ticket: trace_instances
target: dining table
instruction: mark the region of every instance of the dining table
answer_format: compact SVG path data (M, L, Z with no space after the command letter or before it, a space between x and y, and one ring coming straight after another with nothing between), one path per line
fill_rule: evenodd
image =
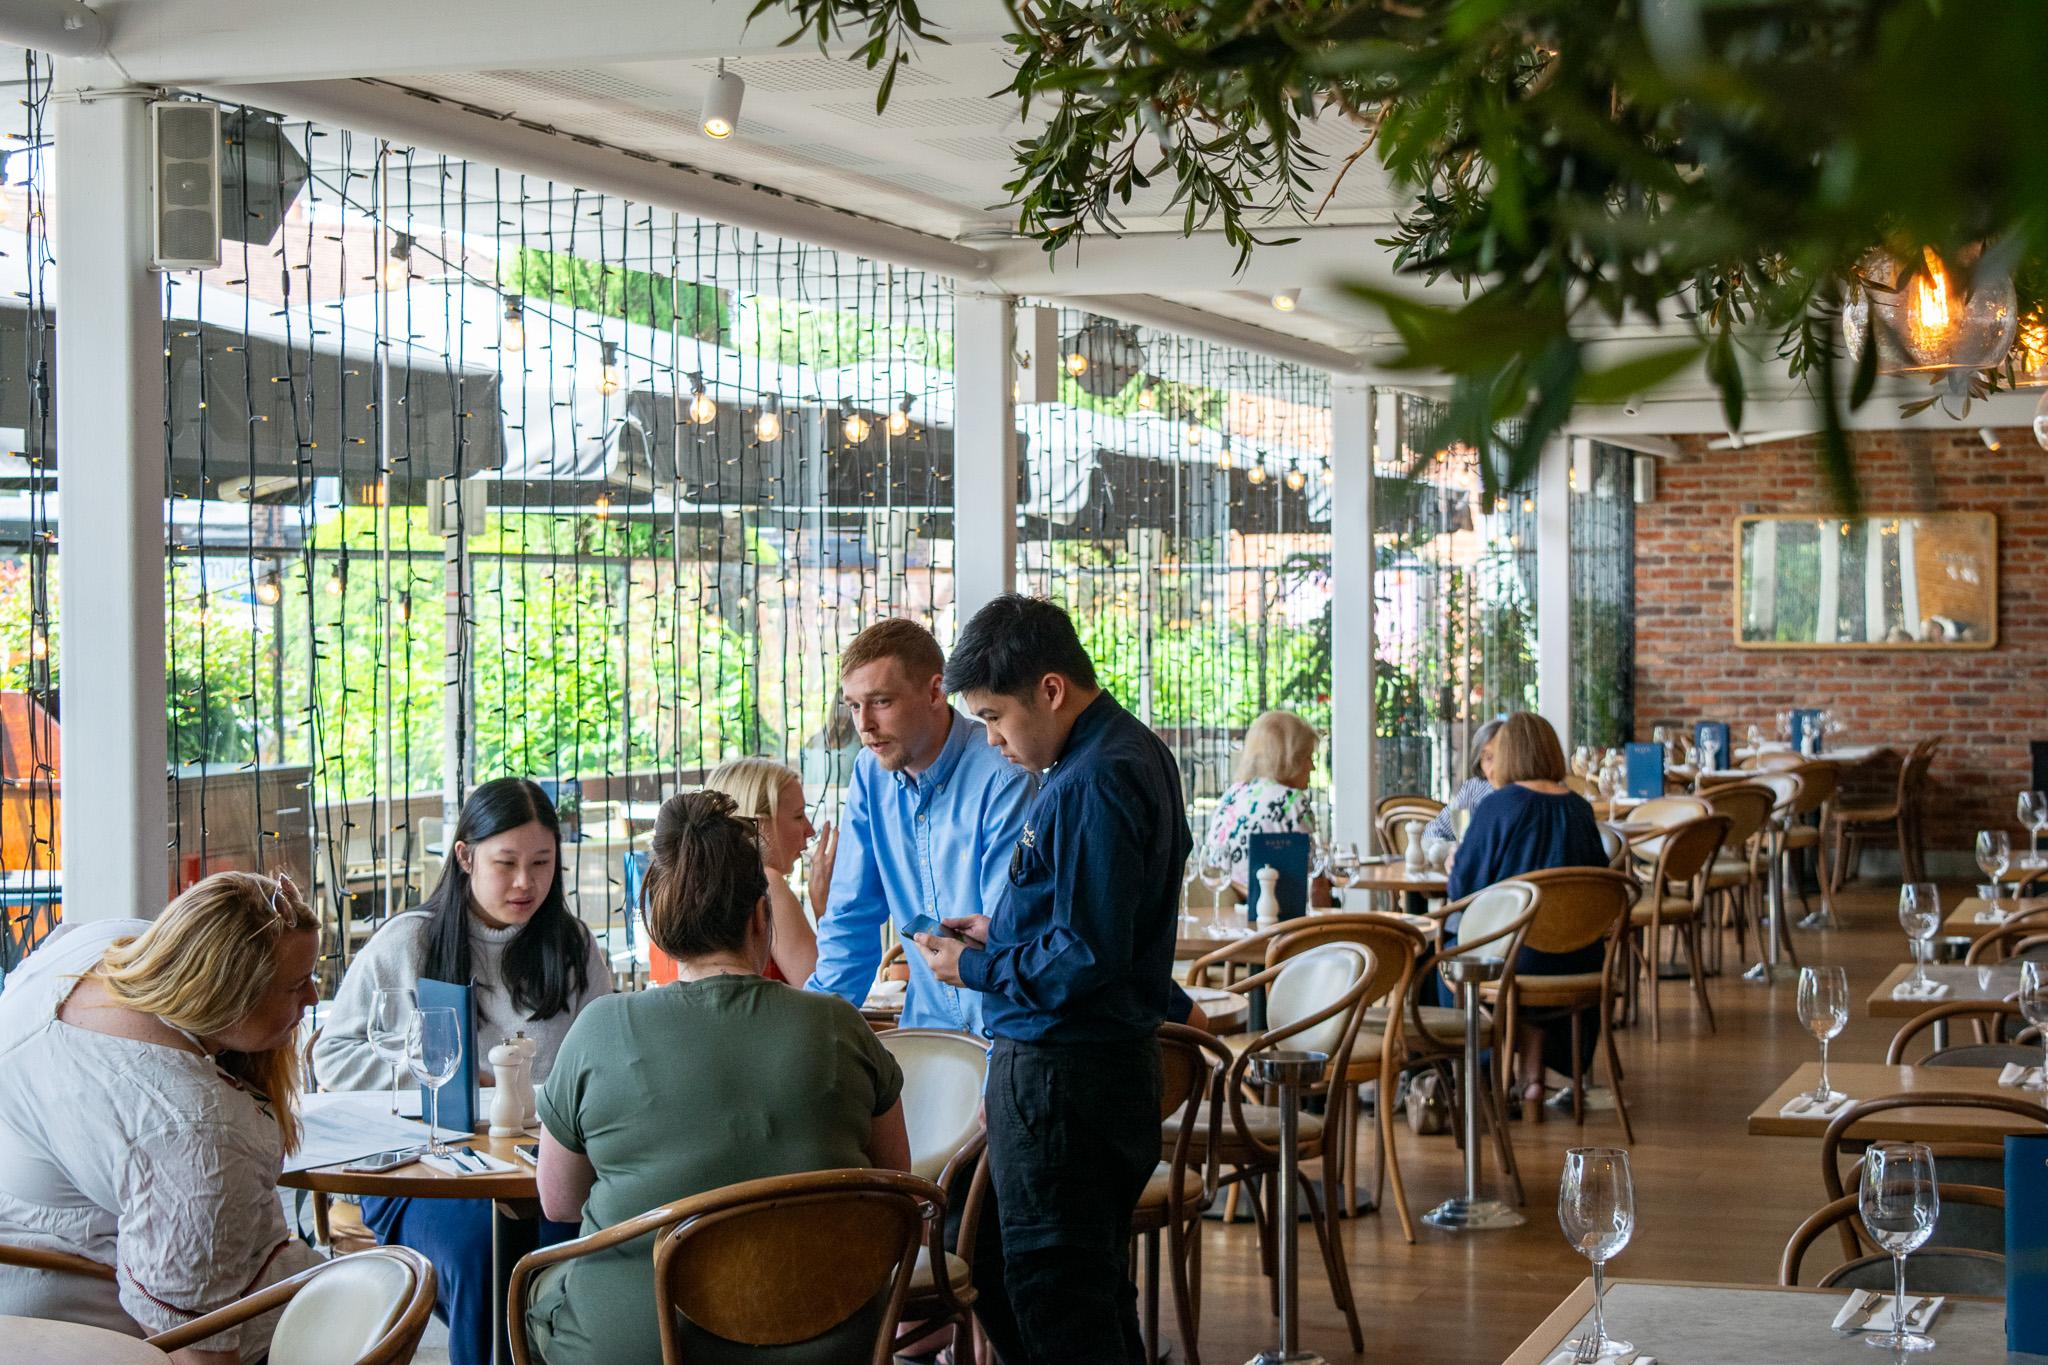
M163 1365L172 1357L141 1339L105 1328L51 1319L10 1316L0 1316L0 1342L5 1344L0 1357L15 1365Z
M1890 1357L1874 1354L1861 1334L1832 1331L1832 1323L1851 1289L1627 1279L1609 1279L1603 1304L1608 1337L1630 1342L1639 1354L1625 1359L1674 1365L1867 1365ZM1955 1365L2037 1365L2048 1356L2007 1353L2004 1300L1950 1295L1926 1332L1938 1343L1932 1359ZM1503 1365L1571 1365L1571 1346L1590 1326L1593 1289L1587 1278L1506 1359Z
M1936 998L1922 996L1899 998L1893 993L1911 977L1913 963L1901 963L1894 967L1866 998L1866 1014L1876 1018L1912 1018L1937 1005L1961 1001L1991 1003L2002 1002L2018 990L2020 982L2021 963L2015 960L1997 964L1977 965L1930 963L1924 967L1928 979L1948 988Z
M1997 919L1988 917L1992 914L1990 903L1982 898L1972 896L1960 899L1944 920L1938 932L1939 939L1969 939L1973 942L1999 930L2020 914L2048 908L2048 895L2026 898L2000 897ZM2048 916L2044 916L2040 929L2048 934Z
M2000 1068L1901 1066L1880 1064L1831 1062L1828 1068L1830 1088L1858 1100L1917 1092L1939 1092L2016 1098L2040 1105L2044 1092L1999 1085ZM2007 1134L2041 1134L2044 1124L2021 1114L2001 1110L1940 1107L1905 1108L1884 1110L1856 1124L1857 1139L1935 1142L2000 1140ZM1782 1112L1796 1097L1813 1093L1819 1084L1818 1061L1802 1064L1749 1114L1747 1132L1753 1136L1821 1138L1841 1109L1822 1114L1810 1110L1789 1115Z

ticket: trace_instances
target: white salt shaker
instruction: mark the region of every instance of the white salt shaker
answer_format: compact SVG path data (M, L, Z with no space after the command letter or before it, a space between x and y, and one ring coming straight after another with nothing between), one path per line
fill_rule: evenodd
M1423 870L1428 862L1421 836L1425 825L1421 821L1410 821L1405 827L1404 863L1407 870L1414 872Z
M487 1054L496 1082L490 1113L490 1137L521 1137L525 1131L524 1112L531 1087L527 1069L529 1064L523 1050L510 1040L504 1040Z
M1256 927L1260 930L1275 928L1279 922L1279 906L1276 889L1279 871L1276 867L1268 866L1259 869L1257 874L1260 890L1256 906Z
M513 1045L519 1048L525 1060L523 1100L524 1104L523 1121L526 1128L530 1129L538 1126L537 1099L533 1076L538 1047L538 1040L528 1037L522 1030L516 1032L512 1041Z

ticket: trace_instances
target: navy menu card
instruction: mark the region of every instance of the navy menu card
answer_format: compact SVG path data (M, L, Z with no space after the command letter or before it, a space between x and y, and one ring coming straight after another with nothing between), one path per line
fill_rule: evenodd
M2008 1352L2048 1355L2048 1134L2008 1135L2005 1140L2005 1252Z
M462 1056L457 1072L440 1090L439 1126L461 1133L474 1132L480 1115L479 1084L475 1022L470 988L421 977L415 982L419 1009L450 1008L455 1010L458 1020ZM432 1100L428 1087L421 1085L422 1119L431 1111Z
M1642 800L1663 796L1666 759L1666 746L1662 744L1631 742L1625 748L1625 789L1627 797Z
M1275 866L1279 871L1275 892L1279 905L1279 918L1284 921L1303 916L1308 907L1308 872L1310 856L1310 836L1305 833L1256 833L1249 836L1247 898L1251 914L1256 915L1260 889L1257 873L1263 866Z

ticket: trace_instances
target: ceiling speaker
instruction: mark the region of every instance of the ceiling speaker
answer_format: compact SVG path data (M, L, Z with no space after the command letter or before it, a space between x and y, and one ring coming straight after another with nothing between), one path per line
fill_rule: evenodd
M154 172L152 184L152 267L163 272L213 269L221 264L220 106L209 102L161 101L150 104Z

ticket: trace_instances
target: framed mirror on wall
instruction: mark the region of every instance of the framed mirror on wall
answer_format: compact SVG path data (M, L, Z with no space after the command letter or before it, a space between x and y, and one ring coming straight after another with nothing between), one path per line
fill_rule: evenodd
M1998 642L1997 519L1991 512L1888 514L1849 519L1795 515L1742 516L1735 521L1734 635L1738 647L1764 649L1989 649Z

